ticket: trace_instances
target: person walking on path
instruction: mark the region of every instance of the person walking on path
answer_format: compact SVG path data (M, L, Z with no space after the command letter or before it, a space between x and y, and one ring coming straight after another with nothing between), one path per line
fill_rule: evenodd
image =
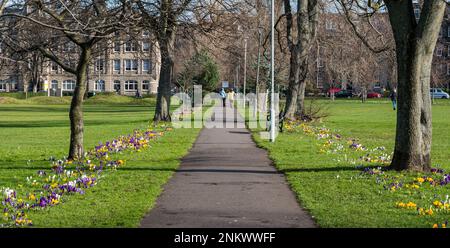
M393 108L393 110L396 110L397 106L397 94L396 89L393 89L393 90L390 95L390 98L392 102Z
M232 89L228 92L227 97L229 100L232 108L234 105L234 99L235 93L233 89Z
M220 94L219 92L221 98L222 98L223 107L227 106L226 105L226 96L227 96L224 89L225 88L221 88Z

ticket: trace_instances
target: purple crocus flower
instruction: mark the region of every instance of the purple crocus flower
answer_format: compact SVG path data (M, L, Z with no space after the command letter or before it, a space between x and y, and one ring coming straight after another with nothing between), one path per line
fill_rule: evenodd
M37 174L40 176L45 176L46 174L46 172L42 170L39 170L38 172L37 170Z
M443 174L444 172L444 170L439 168L432 168L431 171L432 173Z
M48 204L48 199L45 197L41 197L39 201L39 206L43 208L45 208Z

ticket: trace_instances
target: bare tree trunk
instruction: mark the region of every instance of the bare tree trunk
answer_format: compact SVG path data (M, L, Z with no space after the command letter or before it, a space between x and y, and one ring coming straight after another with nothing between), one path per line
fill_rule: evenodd
M284 113L284 117L288 119L295 119L295 115L297 111L297 100L299 93L299 75L300 73L298 63L298 50L294 47L290 52L290 63L289 78L289 82L288 89L286 97L286 103Z
M296 117L303 117L304 113L304 104L306 84L306 78L308 71L308 57L309 49L305 50L301 52L296 48L291 51L290 66L289 81L288 92L286 98L286 105L285 110L284 117L288 119L296 119Z
M367 90L365 84L362 88L361 96L362 102L363 103L365 103L367 99Z
M305 103L304 105L305 96L306 82L305 80L301 80L299 85L297 101L297 108L296 115L302 117L305 115Z
M69 155L68 159L79 159L84 156L83 137L84 128L83 111L83 104L84 96L86 89L86 78L88 67L89 62L91 57L91 48L83 47L80 57L76 75L76 85L72 99L69 115L70 119L71 134L70 139L70 144Z
M173 55L171 43L174 41L161 40L159 41L161 52L161 63L160 76L158 84L158 88L157 101L154 118L153 120L156 122L163 121L171 121L170 109L171 87L173 72L172 74L174 64L173 59Z
M391 168L398 170L410 169L415 170L429 170L431 166L431 151L432 135L431 112L430 79L432 59L446 6L445 2L440 0L430 0L424 2L420 22L416 24L411 1L386 1L396 42L398 74L398 103L396 136L394 154Z
M288 92L286 98L286 104L284 113L284 117L288 119L294 119L298 116L303 117L304 113L304 96L306 84L305 83L308 71L309 54L313 41L316 36L316 30L318 14L318 4L317 0L298 1L298 4L296 13L297 29L297 41L295 44L292 39L292 33L293 21L291 7L291 2L288 0L284 0L284 7L285 7L287 38L290 55L290 66Z

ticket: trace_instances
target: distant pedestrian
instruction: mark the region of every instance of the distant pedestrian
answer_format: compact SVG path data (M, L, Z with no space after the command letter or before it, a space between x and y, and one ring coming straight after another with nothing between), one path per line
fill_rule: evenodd
M395 89L394 88L390 95L390 98L392 102L393 108L393 110L396 110L397 106L397 90Z
M137 98L141 98L141 94L140 94L139 90L136 90L135 98L136 97Z
M228 92L227 96L230 102L232 108L234 105L234 99L235 93L233 89L232 89Z
M224 89L222 88L219 94L220 94L221 99L222 97L223 107L227 106L226 105L226 96L227 96Z

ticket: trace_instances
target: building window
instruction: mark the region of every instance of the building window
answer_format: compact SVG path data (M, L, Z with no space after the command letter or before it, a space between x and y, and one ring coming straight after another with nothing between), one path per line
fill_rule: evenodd
M440 46L438 46L437 51L437 56L441 57L443 53L443 48Z
M63 51L66 52L73 52L75 49L75 47L73 43L69 42L67 44L66 42L63 46Z
M52 62L51 65L51 70L55 72L58 71L58 64L56 62Z
M125 62L125 70L128 71L137 71L138 69L138 60L134 59L126 59Z
M95 65L96 63L95 70L96 68L96 72L103 72L105 63L105 60L103 59L97 59Z
M114 67L114 71L120 72L121 67L121 63L120 59L115 59L113 63Z
M149 72L151 70L150 61L149 59L144 59L142 62L142 71L145 72Z
M335 30L335 26L333 21L327 20L326 23L326 30Z
M51 89L55 89L54 90L58 89L58 81L56 80L52 80L51 83Z
M4 81L0 81L0 91L6 91L6 83Z
M114 90L117 92L120 92L121 87L120 82L119 80L115 80L114 83L113 88L114 86Z
M18 90L18 84L15 82L11 82L10 86L10 90L13 91Z
M414 8L414 13L416 20L419 20L420 18L420 9L417 7Z
M142 44L142 50L145 52L149 52L150 50L150 43L148 41L144 41Z
M121 43L117 41L115 42L114 43L114 52L120 52L121 50Z
M105 90L105 81L103 80L97 80L95 83L95 88L94 86L95 91L97 91L104 92Z
M133 80L129 80L125 82L125 90L130 91L136 91L138 88L138 82Z
M149 88L150 82L148 80L144 80L142 86L143 90L149 90Z
M127 41L125 44L125 51L128 52L136 52L136 43L132 41Z
M124 60L125 66L125 70L127 71L131 71L131 66L132 68L131 64L131 60L130 59L126 59Z
M63 82L63 90L68 91L72 91L74 90L76 86L76 82L73 80L66 80L64 81Z

